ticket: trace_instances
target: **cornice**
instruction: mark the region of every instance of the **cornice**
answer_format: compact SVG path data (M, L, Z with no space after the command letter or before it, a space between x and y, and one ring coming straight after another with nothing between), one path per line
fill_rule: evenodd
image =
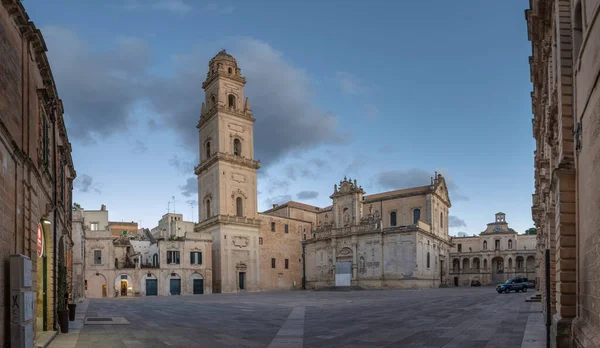
M244 77L232 74L226 74L217 70L212 74L206 77L208 78L202 84L202 88L205 89L213 82L219 78L229 79L240 83L243 85L247 84L246 83L246 78Z
M236 225L241 226L256 227L260 228L263 220L244 217L233 216L227 215L216 215L208 219L196 224L194 228L194 232L201 232L210 227L223 224L228 225Z
M251 111L246 111L232 108L221 105L216 105L218 106L213 107L206 112L206 114L201 117L196 127L199 129L200 128L211 120L220 113L223 113L234 116L253 123L256 119L252 117Z
M206 170L214 164L221 161L257 170L260 168L260 161L253 160L248 158L233 155L228 153L218 152L195 167L194 172L197 176Z
M377 198L371 199L367 199L360 201L363 203L373 203L401 198L411 197L416 196L422 196L433 193L430 191L432 190L426 190L428 191L423 190L425 191L421 191L406 193L402 193L394 195Z

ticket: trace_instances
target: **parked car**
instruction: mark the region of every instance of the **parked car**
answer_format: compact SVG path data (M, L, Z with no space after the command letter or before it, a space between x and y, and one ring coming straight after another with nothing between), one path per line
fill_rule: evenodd
M522 277L523 282L526 283L527 288L535 288L535 282L533 281L528 280L528 278L526 278Z
M499 284L497 285L496 290L499 294L503 292L508 293L511 291L519 292L520 291L526 292L528 288L527 283L523 282L523 279L519 277L515 277L508 279L505 283Z

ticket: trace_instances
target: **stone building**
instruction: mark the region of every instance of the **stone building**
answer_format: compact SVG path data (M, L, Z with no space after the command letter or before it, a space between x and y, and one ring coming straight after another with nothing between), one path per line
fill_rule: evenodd
M0 0L0 77L0 206L0 299L0 347L10 347L9 291L8 264L10 254L23 254L32 260L31 274L33 282L31 290L35 293L33 326L29 328L40 342L44 331L56 331L57 281L58 266L71 268L71 209L72 183L76 176L71 155L71 148L63 118L63 109L46 55L46 47L41 33L29 18L21 2L16 0Z
M84 229L84 222L83 209L74 207L72 213L72 239L73 243L72 256L72 300L78 300L85 297L84 284L84 272L85 266L84 262L85 252Z
M526 10L528 37L532 44L532 55L529 60L532 84L533 135L536 140L535 161L535 193L533 197L532 215L538 230L538 259L543 266L545 251L550 253L550 292L546 293L545 268L539 275L543 302L549 296L551 304L550 312L544 309L546 317L551 316L551 343L553 347L600 347L600 303L598 273L600 240L599 236L600 216L600 184L598 180L600 164L600 100L598 52L600 48L600 0L530 0L530 8Z
M446 280L448 265L449 240L448 233L448 211L450 203L444 179L440 174L432 178L431 185L367 196L354 183L344 180L332 195L333 207L320 208L292 201L259 214L257 210L256 172L261 163L254 158L253 131L254 120L248 99L244 97L245 80L235 58L222 50L210 62L206 80L202 86L206 93L198 125L200 142L200 164L194 169L198 179L199 222L194 230L211 233L213 237L213 291L218 292L252 291L299 288L305 275L309 287L335 285L334 266L338 261L341 268L350 265L348 278L351 283L365 286L424 287L437 286ZM303 260L303 240L306 254Z
M461 237L452 237L453 245L450 252L451 266L450 276L454 285L459 286L469 286L473 280L479 281L482 285L491 285L503 282L512 277L525 277L532 281L536 279L536 235L520 235L509 226L504 213L496 213L494 222L488 223L486 229L477 236Z
M163 215L159 222L157 226L151 229L151 233L154 238L162 238L167 239L175 237L180 237L184 236L188 232L194 232L195 223L190 221L183 221L183 214L169 213Z
M103 205L99 211L84 210L85 250L85 292L87 298L138 296L205 294L212 292L212 273L210 261L211 257L211 235L199 232L187 232L183 236L170 238L169 240L153 238L149 231L145 230L143 235L129 238L125 235L114 236L120 234L110 230L107 207Z
M121 222L109 221L109 226L112 233L113 233L113 237L117 238L123 236L127 238L136 238L138 234L138 222Z

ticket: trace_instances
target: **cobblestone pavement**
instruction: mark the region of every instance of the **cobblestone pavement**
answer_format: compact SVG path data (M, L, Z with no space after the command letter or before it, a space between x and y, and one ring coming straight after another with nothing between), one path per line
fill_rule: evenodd
M318 347L462 347L520 347L531 306L524 301L533 292L523 293L498 294L492 287L453 288L414 290L325 291L321 292L303 291L132 298L90 299L86 317L124 316L130 325L84 325L77 340L76 347Z

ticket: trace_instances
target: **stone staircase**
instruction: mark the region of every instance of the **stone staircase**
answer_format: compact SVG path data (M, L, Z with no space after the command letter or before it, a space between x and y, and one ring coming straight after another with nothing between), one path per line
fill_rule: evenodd
M526 298L526 302L541 302L541 295L540 293L536 293L535 295L527 299Z

